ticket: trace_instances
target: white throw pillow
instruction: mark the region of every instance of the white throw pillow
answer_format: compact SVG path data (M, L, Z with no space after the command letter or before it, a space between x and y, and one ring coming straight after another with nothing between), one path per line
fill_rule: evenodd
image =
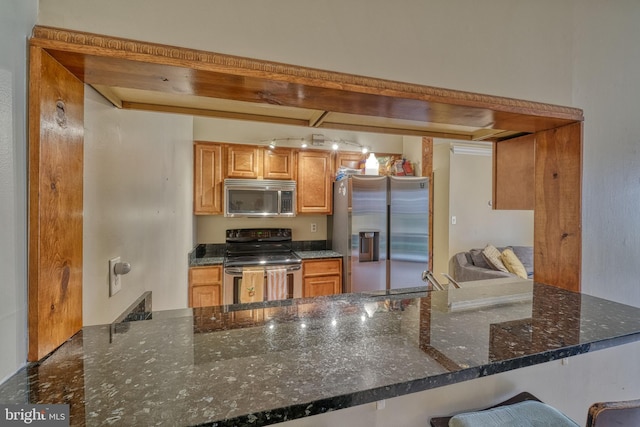
M506 267L502 261L500 251L494 246L490 244L487 244L482 253L486 260L488 264L496 270L509 273L509 271Z

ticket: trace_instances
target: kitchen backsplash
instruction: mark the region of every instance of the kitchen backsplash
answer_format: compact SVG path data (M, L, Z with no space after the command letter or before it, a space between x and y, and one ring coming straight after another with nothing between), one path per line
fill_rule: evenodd
M299 215L293 218L266 218L262 219L252 218L228 218L221 215L200 215L196 216L196 243L225 243L226 229L247 228L292 228L293 241L320 241L328 239L327 228L327 216L323 215L306 215ZM316 227L316 232L311 231L314 223Z
M328 249L326 240L307 240L303 241L292 241L292 249L295 251L317 251L324 250Z
M190 257L202 258L219 257L224 257L226 245L217 243L203 243L196 245L195 249L190 253ZM292 249L295 251L319 251L328 249L326 240L304 240L300 241L292 241Z

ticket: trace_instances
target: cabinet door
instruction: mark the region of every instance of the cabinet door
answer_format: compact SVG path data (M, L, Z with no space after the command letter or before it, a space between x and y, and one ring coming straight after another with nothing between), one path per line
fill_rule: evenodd
M256 178L260 175L259 160L260 151L258 147L244 146L237 146L231 145L227 147L227 177L234 178Z
M342 293L342 259L338 258L334 259L303 260L303 297L308 297L337 294Z
M298 153L297 168L297 187L298 213L305 213L328 214L332 214L332 189L331 184L332 180L331 157L331 152L323 151L301 151Z
M293 180L293 152L289 149L264 149L264 179L276 179Z
M331 295L340 293L340 289L341 285L340 280L340 276L336 275L331 275L327 276L323 276L306 278L304 280L303 297L313 297L318 296Z
M221 305L222 301L222 270L221 266L207 266L205 267L191 267L189 270L189 307L195 307Z
M216 144L198 143L194 143L194 214L220 214L223 212L222 203L222 175L221 146Z
M190 294L191 302L190 307L195 307L216 306L221 305L221 284L211 285L195 286L191 288L191 296Z
M358 169L361 161L365 160L365 154L359 153L338 153L336 156L336 174L338 168L342 167L346 167L352 169Z
M534 169L535 145L535 135L528 135L494 143L493 198L493 208L497 210L534 210L535 196L535 173Z

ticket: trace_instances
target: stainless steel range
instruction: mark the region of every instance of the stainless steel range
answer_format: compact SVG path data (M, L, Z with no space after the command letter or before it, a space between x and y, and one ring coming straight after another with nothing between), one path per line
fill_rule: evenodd
M292 249L292 230L287 228L255 228L251 229L232 229L226 230L226 251L223 265L224 269L223 296L224 304L231 304L257 302L302 297L302 284L301 259Z

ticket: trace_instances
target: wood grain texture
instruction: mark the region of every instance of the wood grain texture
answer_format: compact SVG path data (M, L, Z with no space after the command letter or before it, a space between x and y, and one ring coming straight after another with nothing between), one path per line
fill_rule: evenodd
M334 259L326 259L304 260L302 265L303 271L303 298L337 294L341 293L343 288L342 281L342 258L336 258Z
M301 214L305 213L328 214L332 213L332 189L331 185L333 174L331 165L332 157L332 152L317 150L307 150L297 152L297 197L298 201L297 212Z
M218 144L195 142L194 147L194 213L198 215L203 214L219 214L223 213L222 194L223 190L222 165L222 147Z
M75 75L86 83L195 95L355 114L490 128L526 132L533 132L561 126L583 119L582 110L574 108L374 78L253 59L56 28L37 26L33 30L32 43L44 48Z
M359 169L360 163L366 160L366 155L362 153L358 152L337 152L335 160L335 168L336 172L340 167L343 167L353 169Z
M217 306L222 304L222 268L219 266L208 266L204 267L193 267L189 268L189 307Z
M500 210L534 210L535 204L535 134L515 138L494 143L493 159L494 163L493 172L493 209Z
M30 120L29 139L29 312L28 320L29 336L28 361L35 361L43 358L82 328L82 309L83 153L84 85L41 48L30 47L29 115L36 120Z
M264 179L276 179L291 180L294 178L293 169L293 161L294 153L291 149L283 148L269 149L265 148L263 152L264 164Z
M433 156L433 138L427 137L422 137L422 157L421 161L422 165L421 176L429 177L429 238L428 249L429 253L428 262L428 269L433 271L433 236L434 232L433 227L433 218L434 214L433 210L434 204L434 189Z
M581 291L581 255L582 239L581 230L582 123L571 125L538 133L536 137L535 166L535 181L536 185L535 198L534 227L534 279L538 282L574 291Z
M227 170L226 177L233 178L257 178L261 176L260 151L258 147L245 145L235 145L233 144L226 147L227 157Z

